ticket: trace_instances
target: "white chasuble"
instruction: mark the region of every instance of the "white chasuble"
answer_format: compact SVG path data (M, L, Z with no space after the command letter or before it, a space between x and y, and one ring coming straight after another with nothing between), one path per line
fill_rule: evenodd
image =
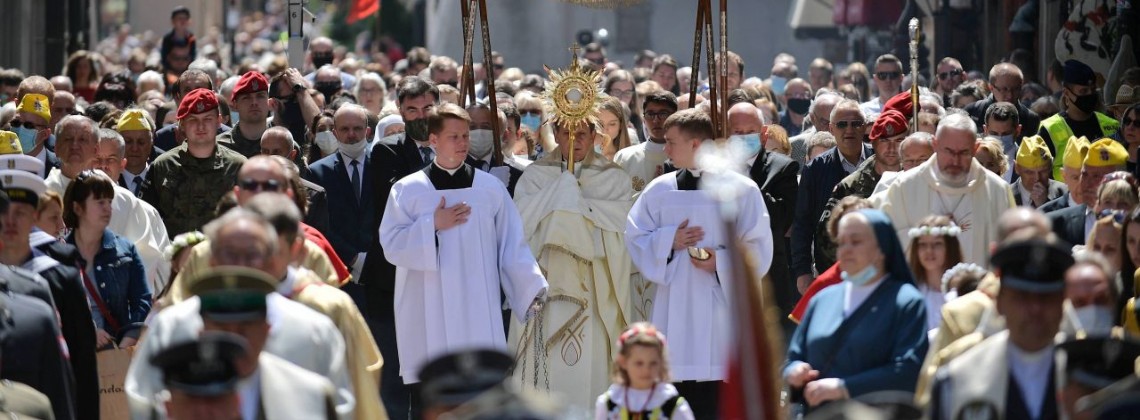
M522 235L521 219L502 182L485 172L472 169L474 180L469 188L437 190L425 170L416 172L400 180L392 188L379 232L386 258L397 267L395 291L395 322L402 377L405 383L418 383L418 372L429 360L460 349L491 348L507 350L507 342L503 328L500 289L506 294L507 301L516 318L522 319L530 305L547 285ZM434 213L443 197L447 208L463 202L472 208L466 223L437 232L434 226Z
M632 259L646 279L657 284L652 322L665 333L669 343L670 368L674 381L689 380L705 381L726 379L728 350L731 342L730 297L732 286L732 253L726 248L734 238L725 229L720 203L707 191L687 189L695 187L696 181L687 170L661 176L652 181L641 194L629 215L626 227L626 240ZM713 175L706 172L704 178L721 186L729 185L741 194L735 198L737 238L755 261L755 279L762 279L772 263L773 241L768 213L759 189L753 181L734 172L727 171L712 180ZM702 227L705 236L695 247L716 250L716 274L695 267L687 249L673 250L673 240L679 225L688 220L688 227ZM679 186L679 179L690 179L692 187Z
M631 318L631 275L633 268L623 238L625 219L632 204L630 177L616 165L593 152L578 166L579 178L564 171L560 159L561 151L555 149L545 158L528 167L516 185L515 198L524 219L524 234L550 285L547 302L542 312L524 325L516 322L510 327L510 342L517 353L515 379L525 387L551 391L572 407L590 410L596 398L611 385L610 370L616 351L616 340Z

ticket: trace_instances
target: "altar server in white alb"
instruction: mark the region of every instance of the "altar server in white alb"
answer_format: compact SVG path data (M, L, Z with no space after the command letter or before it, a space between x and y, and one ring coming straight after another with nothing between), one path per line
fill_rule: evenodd
M417 373L427 361L458 350L474 348L506 349L507 343L503 325L500 289L505 292L509 306L521 323L545 293L547 283L522 234L521 218L503 183L494 176L464 163L469 147L469 114L455 104L443 104L428 116L429 140L435 151L434 163L397 181L390 192L379 232L386 258L397 267L395 291L395 319L401 375L405 384L419 383Z
M700 109L688 109L670 116L665 123L665 152L679 170L658 177L647 185L629 213L625 233L631 257L645 278L658 284L651 322L671 338L669 347L672 376L679 392L690 404L697 418L716 418L717 390L726 377L728 349L731 334L728 309L732 278L731 256L726 247L733 239L738 239L757 262L754 275L759 278L766 274L772 262L773 242L768 212L759 189L754 181L724 166L698 165L698 150L715 148L713 127L710 117ZM737 232L725 232L720 203L709 188L733 194Z

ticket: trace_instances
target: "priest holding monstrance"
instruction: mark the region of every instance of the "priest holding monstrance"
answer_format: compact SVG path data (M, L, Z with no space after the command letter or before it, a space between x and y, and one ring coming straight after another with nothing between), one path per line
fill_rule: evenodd
M524 325L515 322L510 329L510 344L517 350L515 378L526 386L557 393L565 403L577 407L592 407L595 397L605 391L611 382L609 372L616 347L614 342L630 318L632 265L623 237L626 217L632 205L631 179L621 168L592 150L600 100L596 72L578 68L576 56L566 71L549 71L551 80L544 95L547 116L558 147L527 168L518 182L514 198L522 215L524 235L549 283L548 299L543 310Z

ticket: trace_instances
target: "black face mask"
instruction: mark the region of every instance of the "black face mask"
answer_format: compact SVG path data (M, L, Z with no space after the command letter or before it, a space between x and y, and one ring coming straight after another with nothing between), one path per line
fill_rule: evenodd
M425 117L415 120L405 121L405 130L407 137L415 141L423 142L428 140L428 123Z
M325 53L321 53L313 52L311 56L312 61L315 68L319 68L325 65L332 64L333 60L333 54L330 52Z
M802 98L788 98L787 103L788 109L797 114L801 115L805 115L807 114L811 104L811 100Z
M1085 95L1076 95L1074 92L1074 97L1073 104L1077 109L1086 114L1090 114L1095 111L1098 103L1097 93L1096 92Z
M342 87L341 82L337 81L332 82L316 82L313 87L325 96L326 106L331 100L333 95L340 91Z

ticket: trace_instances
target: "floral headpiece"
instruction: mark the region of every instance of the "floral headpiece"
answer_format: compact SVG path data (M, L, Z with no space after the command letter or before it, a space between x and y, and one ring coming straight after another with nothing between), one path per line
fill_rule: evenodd
M164 256L167 261L171 261L181 250L192 247L206 240L206 236L202 233L197 231L191 231L176 236L166 248L164 251Z
M627 330L620 335L618 339L618 344L619 348L623 348L628 339L641 335L648 335L652 336L662 343L662 347L667 346L665 335L658 330L655 326L644 323L639 323L630 326Z
M949 292L949 283L954 277L965 274L973 275L980 278L988 274L988 270L978 265L971 263L959 263L954 266L943 273L941 280L943 294Z
M957 225L952 222L949 226L922 226L911 228L908 232L908 237L913 239L924 236L942 236L957 237L962 233L962 229Z

